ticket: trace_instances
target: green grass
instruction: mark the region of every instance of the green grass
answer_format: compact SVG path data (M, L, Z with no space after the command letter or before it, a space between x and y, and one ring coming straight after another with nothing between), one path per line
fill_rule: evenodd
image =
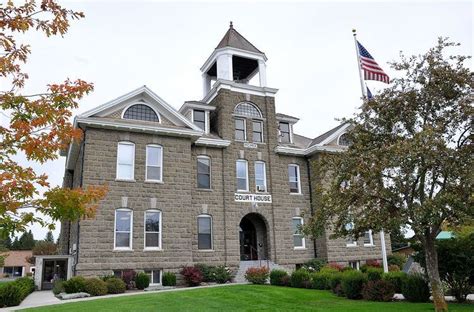
M77 311L111 311L115 312L124 311L205 311L297 311L351 311L355 312L386 311L404 312L409 311L434 311L431 303L418 303L396 302L385 303L356 300L350 300L338 297L327 291L322 291L306 289L299 289L273 286L247 285L234 285L225 287L196 289L183 291L161 293L157 292L140 295L102 299L57 305L25 310L22 311L66 311L70 312ZM474 305L450 304L450 311L474 311Z

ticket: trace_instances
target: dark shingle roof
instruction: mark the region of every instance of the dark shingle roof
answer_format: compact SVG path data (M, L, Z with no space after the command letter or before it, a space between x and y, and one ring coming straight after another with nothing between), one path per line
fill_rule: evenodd
M313 139L310 145L311 146L316 145L322 142L327 138L337 131L347 123L342 123L336 127L317 137Z
M216 48L217 49L227 47L231 47L252 52L264 54L263 52L259 50L239 33L233 28L232 21L228 30Z

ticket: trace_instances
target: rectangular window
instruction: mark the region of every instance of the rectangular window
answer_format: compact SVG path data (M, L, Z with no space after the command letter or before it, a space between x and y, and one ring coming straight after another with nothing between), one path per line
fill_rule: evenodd
M162 182L162 147L158 145L147 145L146 150L146 181Z
M279 124L280 138L280 142L285 143L291 143L290 128L290 127L289 123L284 122L280 122Z
M115 212L115 249L131 249L132 243L132 211L128 209L117 209Z
M212 219L210 216L206 215L204 216L198 216L198 249L205 250L211 250L212 248Z
M193 113L193 121L195 125L196 125L203 130L206 131L206 125L205 118L206 120L205 113L206 115L205 111L201 110L194 110Z
M147 270L143 271L149 276L150 284L151 285L160 285L161 283L161 270L155 269L151 270Z
M210 189L211 187L210 181L211 179L211 167L210 169L211 162L210 158L206 156L198 156L197 159L197 187L203 189Z
M235 119L235 138L236 140L245 141L246 139L246 127L245 120L243 119L237 118L239 119Z
M359 270L360 266L360 261L349 261L348 264L348 266L354 269L355 270Z
M135 148L135 144L128 142L119 142L117 152L117 167L116 178L122 180L134 180L134 168Z
M161 212L156 210L150 210L145 212L145 249L161 249Z
M17 267L4 267L3 270L3 274L9 275L7 276L9 277L22 277L23 275L23 267L19 266Z
M299 167L298 165L290 164L288 167L289 185L290 189L290 193L294 193L298 194L301 193L300 180L300 174Z
M353 247L357 246L357 242L352 235L350 235L346 237L346 246L349 247ZM350 231L354 229L354 225L351 221L350 223L347 223L345 227L347 231Z
M265 163L261 161L256 161L255 164L255 173L256 191L259 192L266 192L266 172Z
M293 237L294 247L295 249L300 248L305 248L305 239L300 229L303 224L303 219L300 217L295 217L292 224L293 226Z
M249 190L248 181L248 165L246 160L237 160L236 165L237 188L237 191L247 191Z
M263 123L260 121L254 121L252 122L253 126L253 142L259 143L263 142Z
M374 245L373 240L372 230L371 230L364 232L364 246L372 246Z

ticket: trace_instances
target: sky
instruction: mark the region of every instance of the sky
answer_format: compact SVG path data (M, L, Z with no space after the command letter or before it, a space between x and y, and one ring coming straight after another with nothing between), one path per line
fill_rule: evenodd
M301 118L295 126L296 133L312 138L338 125L337 118L350 117L361 103L361 92L352 29L357 29L358 39L391 77L397 74L386 63L398 59L401 50L408 55L423 53L436 44L438 36L448 37L462 45L449 51L457 54L472 55L473 33L473 9L471 1L404 1L395 3L386 1L346 2L341 1L295 2L246 1L242 2L164 2L58 1L66 7L84 12L87 18L72 22L69 32L63 37L47 38L38 34L21 37L32 46L32 54L25 68L30 77L24 93L44 92L46 84L79 78L94 83L95 91L82 100L76 113L84 112L145 84L177 110L185 101L203 99L200 68L224 35L232 20L235 29L267 55L267 86L279 89L276 98L276 111ZM51 185L61 185L64 169L64 157L44 164L31 164L36 170L49 174ZM384 83L368 81L367 84L374 94L385 87ZM43 239L47 230L33 225L34 238ZM59 231L58 227L54 233L57 238Z

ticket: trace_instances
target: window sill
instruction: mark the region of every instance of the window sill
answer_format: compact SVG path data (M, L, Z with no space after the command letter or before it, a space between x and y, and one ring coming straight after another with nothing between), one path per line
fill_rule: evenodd
M213 252L216 250L210 249L198 249L198 252Z
M131 248L115 248L114 247L113 252L133 252L133 249Z
M375 247L375 244L364 244L364 247Z
M163 181L155 180L146 180L143 182L147 183L156 184L164 184L164 183Z
M250 193L250 191L248 190L236 190L236 193Z
M303 193L293 193L291 192L288 194L293 195L303 195Z
M161 248L144 248L143 250L144 252L155 251L163 251L163 249Z
M136 180L134 179L122 179L116 178L115 181L120 182L136 182Z
M294 247L294 250L305 250L308 248L304 247Z
M351 248L358 247L358 245L356 244L346 244L346 247Z
M213 189L200 188L196 188L197 191L212 192L213 192Z

